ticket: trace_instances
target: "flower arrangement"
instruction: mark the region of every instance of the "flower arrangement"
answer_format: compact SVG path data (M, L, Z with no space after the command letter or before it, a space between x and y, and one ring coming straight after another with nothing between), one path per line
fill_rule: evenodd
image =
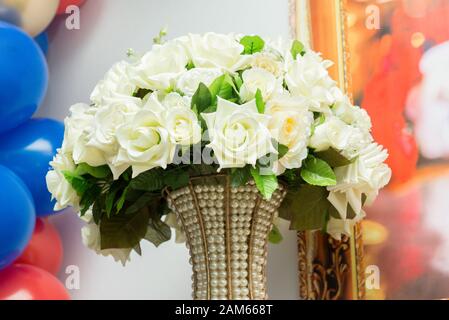
M163 190L176 190L187 185L191 177L219 172L229 175L232 186L242 186L252 181L264 198L269 199L281 184L289 191L279 211L279 217L289 220L293 230L324 230L337 239L343 234L350 235L351 226L364 217L363 205L372 202L379 190L389 182L391 171L385 163L388 152L372 140L370 119L365 111L353 105L329 76L327 68L332 64L296 40L287 42L266 40L254 35L247 36L207 33L203 35L192 34L164 42L159 37L151 50L142 56L130 51L128 60L116 63L91 93L91 104L76 104L70 108L71 115L65 119L65 139L47 174L47 186L57 202L56 211L71 205L80 211L80 215L88 224L82 231L85 244L99 253L113 256L124 263L133 249L140 253L140 242L144 238L157 246L171 237L170 226L176 227ZM272 240L277 241L277 230L273 228Z

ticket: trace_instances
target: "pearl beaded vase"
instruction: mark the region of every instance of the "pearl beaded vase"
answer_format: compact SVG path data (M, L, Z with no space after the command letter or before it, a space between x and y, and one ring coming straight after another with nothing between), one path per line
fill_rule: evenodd
M282 186L275 192L270 200L263 199L252 181L243 187L232 187L228 175L215 175L207 178L203 177L191 178L189 186L169 193L167 197L170 208L175 212L186 235L186 240L190 253L193 272L192 281L193 299L219 299L267 299L266 280L266 270L268 235L271 230L273 218L285 195L286 191Z

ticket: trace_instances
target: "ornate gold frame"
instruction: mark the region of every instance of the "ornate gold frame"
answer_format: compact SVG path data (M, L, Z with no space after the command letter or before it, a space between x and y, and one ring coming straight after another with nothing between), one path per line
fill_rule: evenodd
M365 276L363 264L363 245L361 223L354 228L352 237L337 241L319 231L298 232L298 258L300 299L317 300L360 299L365 298ZM290 0L290 23L292 35L315 50L321 52L325 58L332 60L336 63L330 70L331 76L336 79L341 89L351 96L351 79L349 71L349 50L347 46L345 0Z

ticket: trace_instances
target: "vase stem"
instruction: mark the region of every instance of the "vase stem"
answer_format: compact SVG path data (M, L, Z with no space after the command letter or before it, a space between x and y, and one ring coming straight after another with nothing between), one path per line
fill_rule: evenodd
M273 195L271 200L262 199L254 183L250 183L242 187L231 187L229 176L224 178L221 183L192 183L187 187L169 193L168 198L170 207L177 215L186 234L187 243L190 253L193 272L193 299L266 299L266 269L268 238L272 225L273 217L285 195L285 190L281 187Z

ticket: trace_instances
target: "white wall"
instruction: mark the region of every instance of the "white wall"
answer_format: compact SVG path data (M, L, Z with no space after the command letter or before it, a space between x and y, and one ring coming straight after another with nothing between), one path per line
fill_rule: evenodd
M96 83L114 62L124 57L127 49L132 48L138 51L149 50L153 38L163 26L168 26L170 38L190 32L227 32L251 33L273 37L289 37L288 14L288 0L94 0L88 0L81 10L81 30L66 30L62 17L52 25L49 32L51 40L48 58L50 73L49 90L45 101L38 112L38 116L64 119L70 105L77 102L87 102L91 91ZM184 245L178 245L173 242L166 243L157 248L147 242L143 247L143 257L133 255L131 263L125 268L108 258L98 256L82 246L79 231L82 224L71 212L52 218L63 236L65 255L63 268L60 277L64 282L67 276L64 272L65 266L74 265L80 267L81 285L79 290L70 290L74 299L189 299L191 293L190 280L191 270L188 261L188 252ZM295 234L284 227L284 240L282 244L270 247L268 273L270 299L298 299L298 290Z

